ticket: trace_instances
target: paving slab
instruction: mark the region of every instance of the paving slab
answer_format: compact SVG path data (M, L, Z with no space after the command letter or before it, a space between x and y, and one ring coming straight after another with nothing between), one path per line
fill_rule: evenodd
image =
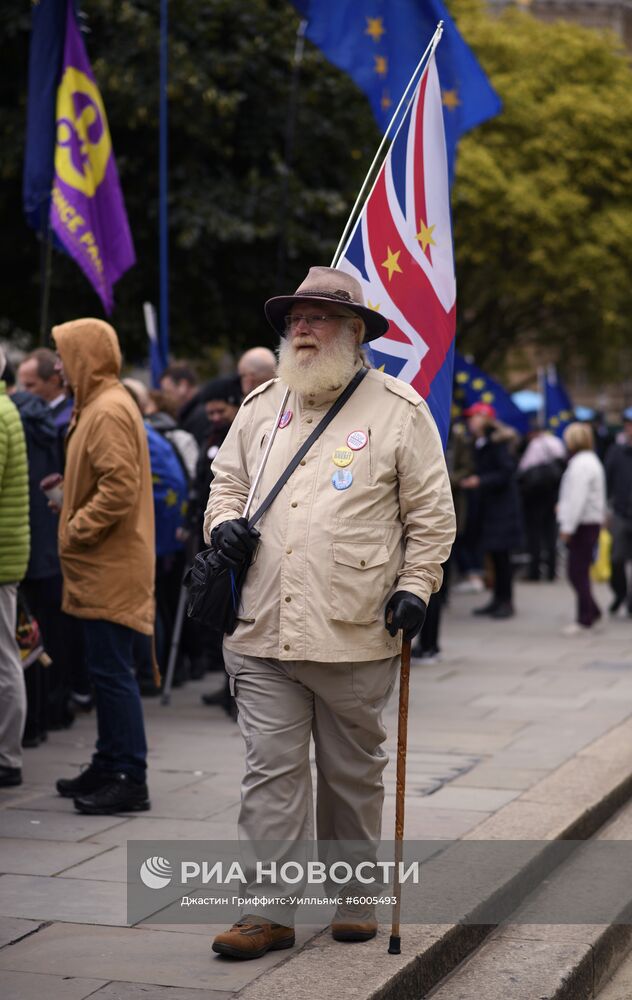
M102 846L85 841L80 843L4 838L0 842L0 872L7 874L54 875L73 865L77 865L105 851Z
M58 922L42 930L32 938L0 951L0 970L29 971L55 976L67 975L78 976L85 972L88 955L92 976L108 981L114 972L118 980L201 990L237 991L276 965L287 960L287 952L271 952L255 962L235 962L213 955L209 945L199 935L133 928L117 928L98 926L72 926ZM297 934L299 948L308 938L310 931L302 927ZM224 928L213 927L210 933L215 933Z
M93 996L93 1000L229 1000L233 996L232 991L207 990L167 987L134 983L112 982L98 990Z
M32 920L0 916L0 949L7 945L19 940L33 933L44 925L44 921Z
M42 996L49 1000L82 1000L93 995L105 984L101 981L94 979L44 975L27 972L6 971L0 971L0 994L7 1000L42 1000Z
M0 838L32 838L40 840L52 840L74 842L90 838L120 825L126 820L117 816L84 816L77 813L74 809L71 801L67 800L64 812L51 812L10 808L0 809Z
M453 787L475 787L525 790L544 778L548 773L545 769L527 768L514 768L497 766L492 764L484 763L476 766L466 773L456 777L452 783Z
M0 879L0 914L5 916L22 917L29 919L57 920L77 923L100 924L126 926L126 889L119 884L81 879L50 878L22 875L2 875Z

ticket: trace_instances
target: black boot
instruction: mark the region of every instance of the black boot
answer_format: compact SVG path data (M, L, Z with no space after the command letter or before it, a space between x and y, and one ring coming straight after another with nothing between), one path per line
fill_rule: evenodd
M21 785L22 783L22 773L21 768L16 768L5 766L0 766L0 787L7 787Z
M96 815L105 815L126 812L150 810L147 783L134 781L127 773L116 773L109 776L108 783L91 793L74 798L74 806L81 813Z
M109 782L112 776L110 772L105 772L97 768L91 764L75 778L71 779L59 779L56 783L56 788L59 795L69 798L91 794L99 789Z
M496 598L492 598L487 604L479 608L473 609L472 614L477 616L488 615L492 615L500 603Z
M515 612L512 603L508 601L498 604L496 607L491 613L490 617L497 619L506 619L514 616Z

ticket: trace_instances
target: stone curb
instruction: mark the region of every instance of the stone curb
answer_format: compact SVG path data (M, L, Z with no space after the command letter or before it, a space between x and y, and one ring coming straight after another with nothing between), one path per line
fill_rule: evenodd
M328 930L321 932L284 962L255 980L238 993L240 1000L414 1000L420 1000L483 942L494 927L459 923L448 925L402 925L402 955L387 955L389 928L383 926L375 940L361 945L342 945L333 941ZM585 839L593 835L632 795L632 716L577 753L555 771L466 834L463 840L485 841L490 840L551 841ZM547 872L547 851L545 847L515 876L499 887L494 897L497 905L514 900L522 880L531 885L535 865L540 875ZM595 955L608 955L622 947L622 939L616 934L626 928L605 928ZM576 1000L576 994L560 992L558 1000Z

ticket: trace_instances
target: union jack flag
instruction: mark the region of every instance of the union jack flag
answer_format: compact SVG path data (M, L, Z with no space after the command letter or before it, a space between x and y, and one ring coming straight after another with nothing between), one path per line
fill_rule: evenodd
M456 312L456 293L449 198L448 170L440 84L433 54L425 68L410 104L359 218L336 266L357 278L363 287L365 302L390 320L389 333L366 346L374 365L410 384L427 400L445 446L450 422Z

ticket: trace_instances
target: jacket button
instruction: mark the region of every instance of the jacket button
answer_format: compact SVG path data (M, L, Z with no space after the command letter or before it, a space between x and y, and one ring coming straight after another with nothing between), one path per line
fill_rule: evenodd
M291 507L293 508L296 508L298 505L296 501L294 501L291 503Z
M290 646L289 644L285 644L283 647L283 648L285 651L289 651L290 650Z
M300 465L303 466L307 465L306 464L306 460L304 459L300 461Z
M360 564L363 568L366 565L366 561L365 560L361 560Z
M292 554L292 550L293 551L291 548L287 548L286 550L286 554Z
M309 424L311 424L313 422L313 418L310 417L306 419L306 423Z
M286 596L285 598L285 602L288 603L290 603L292 599L291 596Z

